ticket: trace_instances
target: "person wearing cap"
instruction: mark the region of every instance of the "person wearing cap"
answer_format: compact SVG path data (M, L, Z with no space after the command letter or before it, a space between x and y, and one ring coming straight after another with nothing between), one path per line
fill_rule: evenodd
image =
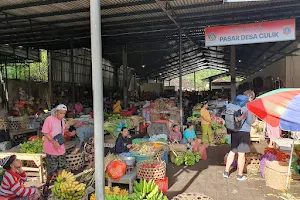
M49 185L52 179L53 175L58 175L62 170L66 168L65 148L64 141L64 136L63 136L66 125L65 124L64 118L67 111L67 107L61 103L55 108L54 112L51 116L47 117L45 121L42 130L43 135L44 133L44 150L43 150L46 155L46 165L47 179L45 184L43 188L43 195L47 197L49 194Z
M83 147L84 143L88 142L90 138L94 137L94 128L89 126L83 126L76 128L73 125L69 127L69 136L74 137L72 136L77 136L78 141L77 142L75 149L72 153L73 154L79 153L77 152Z
M16 155L12 155L10 156L3 158L5 159L0 160L0 164L5 171L0 176L0 182L1 180L0 189L0 197L2 197L6 199L17 199L21 198L26 199L30 199L35 200L40 199L40 194L39 190L35 187L25 187L24 184L27 180L27 177L25 173L22 169L21 162L16 157Z
M202 139L203 143L208 144L212 146L213 144L213 142L211 126L212 120L209 111L207 110L208 106L208 102L204 102L202 108L200 112L200 116L202 131Z

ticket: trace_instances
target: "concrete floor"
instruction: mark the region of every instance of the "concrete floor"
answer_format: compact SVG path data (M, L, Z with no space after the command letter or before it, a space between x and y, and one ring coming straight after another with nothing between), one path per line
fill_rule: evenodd
M290 189L286 195L282 191L274 190L266 186L265 185L265 180L256 175L251 177L247 181L241 182L236 181L236 172L232 173L229 179L225 179L221 176L225 168L223 162L224 156L229 150L229 145L223 145L221 146L207 148L208 158L206 161L201 161L194 166L190 167L175 166L170 162L167 168L167 175L169 179L169 189L166 195L167 195L170 200L175 196L182 193L201 193L210 197L214 200L255 200L273 200L277 199L300 200L300 182L293 181ZM254 144L252 147L252 151L262 153L266 145L267 144Z

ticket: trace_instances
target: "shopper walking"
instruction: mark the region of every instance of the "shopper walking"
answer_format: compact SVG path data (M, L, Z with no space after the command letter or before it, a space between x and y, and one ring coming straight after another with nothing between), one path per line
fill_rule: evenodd
M202 108L200 112L200 116L202 131L202 142L205 144L210 144L208 145L213 146L213 142L211 124L212 120L209 111L207 110L208 106L208 102L204 102Z
M52 179L53 175L57 175L61 173L61 172L66 166L65 149L64 140L65 122L64 118L66 114L67 110L67 106L61 104L56 107L54 111L55 115L47 117L45 121L42 130L43 135L44 133L44 150L43 150L46 155L46 164L47 178L46 183L43 188L43 194L46 198L49 194L49 185Z
M239 104L244 106L241 109L241 116L235 118L237 119L234 120L241 122L241 128L240 130L236 132L232 132L231 145L231 150L228 155L225 170L222 177L227 178L229 177L229 171L235 157L235 153L238 153L238 173L237 180L241 181L246 180L247 180L247 178L243 173L244 168L245 164L245 153L250 152L250 136L251 126L255 121L255 116L250 112L248 110L246 106L247 102L249 102L255 99L255 94L252 90L248 90L243 94L245 95L240 95L236 98L243 99L245 99L246 102L241 102L241 104Z

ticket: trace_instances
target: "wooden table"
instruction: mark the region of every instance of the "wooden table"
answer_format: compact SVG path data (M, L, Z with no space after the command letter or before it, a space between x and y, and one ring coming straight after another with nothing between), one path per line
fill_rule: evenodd
M44 174L45 174L44 163L44 158L46 158L46 154L42 153L32 154L24 153L20 153L19 148L19 146L17 146L9 150L2 152L0 152L0 159L2 159L8 156L15 155L16 155L19 160L28 162L32 161L35 163L36 167L23 167L23 169L26 173L28 177L37 177L41 183L44 183L45 179ZM73 148L74 146L75 148L75 142L73 141L69 141L65 143L66 150Z
M133 193L133 183L135 179L136 181L137 176L136 171L136 167L131 173L127 174L126 174L119 180L114 180L110 178L108 178L108 185L111 189L112 187L112 183L128 184L129 186L129 194Z

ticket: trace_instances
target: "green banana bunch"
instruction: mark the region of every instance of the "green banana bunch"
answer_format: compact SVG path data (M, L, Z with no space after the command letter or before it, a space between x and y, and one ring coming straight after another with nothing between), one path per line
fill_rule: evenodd
M123 196L118 196L115 194L106 194L105 196L105 200L129 200L129 197L125 195Z
M163 195L163 194L159 189L158 185L152 180L151 179L148 183L146 180L140 180L140 182L134 181L134 193L129 196L129 200L167 200L167 197Z

